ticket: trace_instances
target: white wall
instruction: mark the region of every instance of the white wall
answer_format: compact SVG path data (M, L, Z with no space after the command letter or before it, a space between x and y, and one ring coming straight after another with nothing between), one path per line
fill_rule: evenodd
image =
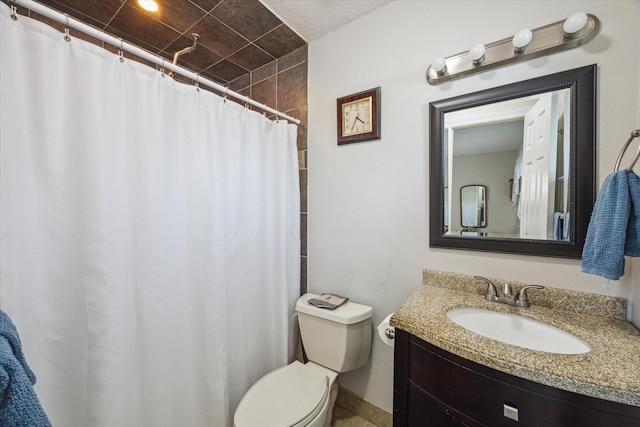
M632 283L640 282L632 273L629 259L626 273L619 282L581 273L579 260L572 260L428 248L428 102L596 63L598 67L597 180L599 186L612 169L620 149L633 129L640 127L639 105L640 47L639 35L640 1L412 1L398 0L309 45L309 112L308 143L309 159L308 280L310 292L332 291L373 307L375 325L396 308L420 285L423 267L482 275L599 293L640 298L640 291L632 289ZM424 74L433 58L458 53L479 42L488 43L513 35L522 28L534 28L564 19L578 10L596 15L603 23L599 36L583 47L434 86L427 84ZM336 144L336 98L378 86L382 87L382 140L342 146ZM369 365L340 377L340 384L389 411L392 407L393 350L375 339Z

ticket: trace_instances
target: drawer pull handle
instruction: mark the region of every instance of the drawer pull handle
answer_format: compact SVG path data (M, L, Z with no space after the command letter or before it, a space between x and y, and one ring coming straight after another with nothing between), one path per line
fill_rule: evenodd
M508 418L513 420L518 421L518 409L505 403L503 403L503 412L504 416Z

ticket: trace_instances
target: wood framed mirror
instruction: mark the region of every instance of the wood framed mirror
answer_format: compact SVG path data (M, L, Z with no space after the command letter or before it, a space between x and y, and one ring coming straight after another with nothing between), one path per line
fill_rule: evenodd
M570 258L580 258L595 198L595 116L596 64L430 103L430 246L446 248ZM461 224L455 224L452 208L459 200L451 200L452 195L458 195L463 185L484 185L491 195L484 209L491 212L492 220L479 234L465 233Z

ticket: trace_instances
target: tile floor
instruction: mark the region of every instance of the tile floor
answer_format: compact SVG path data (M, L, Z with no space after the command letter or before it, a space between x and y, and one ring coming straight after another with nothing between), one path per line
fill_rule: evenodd
M332 427L380 427L368 421L361 417L356 414L355 410L351 410L339 405L335 405L334 407L332 423L331 424Z
M381 408L363 399L354 393L344 388L340 387L334 407L331 427L392 427L393 423L392 414Z

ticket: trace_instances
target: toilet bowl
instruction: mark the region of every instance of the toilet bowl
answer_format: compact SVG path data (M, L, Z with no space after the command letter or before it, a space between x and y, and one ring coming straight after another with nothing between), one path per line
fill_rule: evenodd
M329 427L333 408L338 390L337 378L339 373L356 369L365 364L368 359L371 342L371 322L372 308L364 305L348 302L334 310L323 309L309 304L308 300L318 296L314 294L304 294L296 304L302 339L309 361L304 364L297 361L268 373L256 382L244 395L234 414L234 427Z

